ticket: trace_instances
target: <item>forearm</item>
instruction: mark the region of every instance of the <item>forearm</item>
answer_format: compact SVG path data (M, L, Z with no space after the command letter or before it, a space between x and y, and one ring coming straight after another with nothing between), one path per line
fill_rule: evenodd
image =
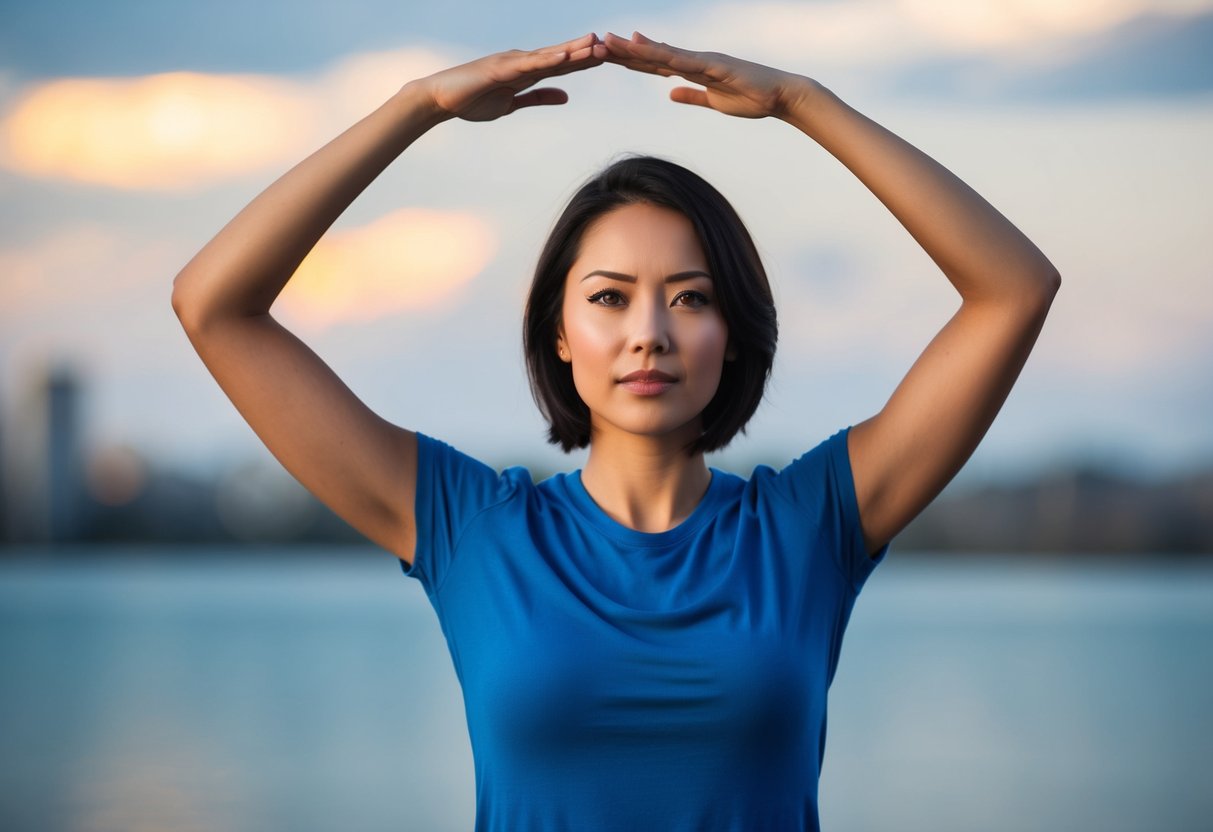
M283 175L242 210L185 266L173 282L173 307L187 329L225 318L265 314L303 259L342 212L399 155L424 132L450 116L440 112L415 84L409 84L376 110Z
M862 181L934 260L965 300L1017 301L1051 297L1058 283L1056 269L1036 246L1006 218L964 182L926 154L844 103L824 86L808 80L805 93L798 97L783 118L826 149Z

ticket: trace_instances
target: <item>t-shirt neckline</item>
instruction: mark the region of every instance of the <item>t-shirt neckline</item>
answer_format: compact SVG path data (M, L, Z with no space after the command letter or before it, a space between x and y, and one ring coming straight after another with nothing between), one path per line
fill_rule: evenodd
M664 547L681 541L694 534L715 515L726 494L725 475L717 469L709 468L711 476L708 488L691 514L679 524L670 529L660 532L646 532L634 529L619 522L606 513L594 500L585 488L581 478L582 471L578 469L566 475L567 490L573 506L594 528L612 539L630 546L653 548Z

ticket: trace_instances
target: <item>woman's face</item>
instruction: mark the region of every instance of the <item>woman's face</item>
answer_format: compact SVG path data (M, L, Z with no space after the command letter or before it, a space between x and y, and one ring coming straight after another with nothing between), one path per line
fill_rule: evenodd
M599 217L583 234L579 254L566 278L557 348L562 359L571 364L576 390L591 412L592 440L609 431L673 439L683 446L701 434L701 414L717 390L728 347L728 330L719 308L703 250L689 220L677 211L647 204L629 204Z

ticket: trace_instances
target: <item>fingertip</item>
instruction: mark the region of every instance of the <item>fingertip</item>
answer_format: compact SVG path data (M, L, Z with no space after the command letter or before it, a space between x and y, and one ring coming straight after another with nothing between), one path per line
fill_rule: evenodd
M513 111L536 106L545 106L566 104L568 100L568 94L561 88L545 87L526 92L515 97Z
M678 103L696 106L711 108L708 103L706 94L703 90L690 87L675 87L669 91L669 97L671 101Z

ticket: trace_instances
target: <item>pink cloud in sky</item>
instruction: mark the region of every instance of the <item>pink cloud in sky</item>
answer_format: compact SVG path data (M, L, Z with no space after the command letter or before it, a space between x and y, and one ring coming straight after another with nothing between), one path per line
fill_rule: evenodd
M286 82L261 77L176 72L129 78L70 78L51 81L28 90L5 116L0 134L0 157L7 168L28 176L65 179L117 188L171 190L189 188L213 179L254 170L301 150L300 138L310 139L313 114L304 97Z
M355 54L333 65L314 78L295 79L268 75L171 72L124 78L60 78L21 89L0 120L0 165L27 177L60 179L127 190L189 190L294 162L325 140L329 125L364 115L391 95L403 82L451 64L452 60L428 49L407 48L398 50Z
M497 251L496 235L490 222L470 213L421 209L402 209L386 215L365 226L330 231L303 261L275 306L289 322L311 330L323 329L336 323L370 321L408 309L425 308L445 300L484 269Z

